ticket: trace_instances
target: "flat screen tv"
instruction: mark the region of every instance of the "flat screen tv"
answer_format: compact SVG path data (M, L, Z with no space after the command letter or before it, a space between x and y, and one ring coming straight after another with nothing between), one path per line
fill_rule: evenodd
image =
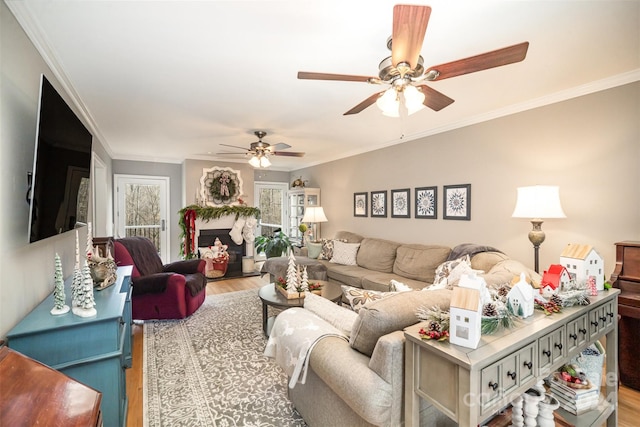
M35 153L30 202L29 241L33 242L60 234L86 224L88 213L92 143L92 135L43 74L41 80L37 124Z

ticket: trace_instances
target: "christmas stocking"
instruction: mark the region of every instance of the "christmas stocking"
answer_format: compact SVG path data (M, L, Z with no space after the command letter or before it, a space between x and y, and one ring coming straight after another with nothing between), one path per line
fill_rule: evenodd
M240 217L235 223L229 234L232 240L238 245L242 244L243 240L242 231L245 224L245 218Z

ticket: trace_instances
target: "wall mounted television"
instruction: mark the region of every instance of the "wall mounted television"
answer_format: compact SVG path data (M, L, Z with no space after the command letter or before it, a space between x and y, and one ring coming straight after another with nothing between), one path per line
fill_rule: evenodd
M91 155L92 151L92 135L43 74L41 80L37 124L35 153L30 198L29 241L33 242L66 232L87 223L89 199Z

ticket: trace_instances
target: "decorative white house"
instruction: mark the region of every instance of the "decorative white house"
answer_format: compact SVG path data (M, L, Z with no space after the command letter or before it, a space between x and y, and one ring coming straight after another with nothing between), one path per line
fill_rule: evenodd
M514 314L522 318L525 318L533 315L534 307L534 289L526 280L525 274L521 272L520 279L507 294L507 300L513 310Z
M571 277L567 269L563 266L559 264L552 264L549 269L544 271L540 286L540 293L547 298L561 290L568 289L571 281Z
M584 286L587 282L588 278L592 276L595 278L596 286L598 291L604 290L604 260L591 245L583 244L568 244L560 255L560 264L565 267L576 284Z
M471 276L463 275L460 280L458 286L453 289L450 306L450 334L449 339L450 343L470 348L477 348L480 340L481 332L482 310L482 300L481 296L483 288L486 288L486 282L480 277L475 276L475 274Z

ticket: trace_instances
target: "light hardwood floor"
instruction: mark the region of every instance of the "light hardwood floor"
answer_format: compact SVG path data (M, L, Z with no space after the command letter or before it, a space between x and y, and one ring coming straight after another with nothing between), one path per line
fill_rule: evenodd
M142 366L143 344L142 339L143 331L141 325L133 325L133 367L126 372L127 394L129 399L127 423L127 427L143 427L143 375ZM619 427L634 427L640 425L640 392L621 385L619 392ZM258 288L268 283L265 279L258 277L243 278L209 282L207 286L207 295L219 294L224 293Z

